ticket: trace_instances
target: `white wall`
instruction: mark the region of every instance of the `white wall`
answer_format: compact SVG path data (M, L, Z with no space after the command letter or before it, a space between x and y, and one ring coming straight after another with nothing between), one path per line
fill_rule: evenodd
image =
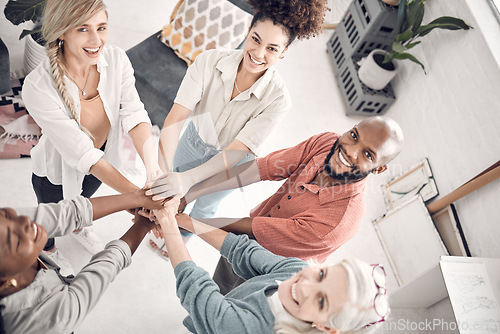
M394 165L409 166L415 163L423 157L428 157L440 194L438 198L444 196L500 159L500 70L465 0L429 0L426 5L424 23L443 15L460 17L476 29L465 31L432 31L412 53L426 65L427 75L418 66L408 62L401 63L402 70L393 83L397 99L386 115L393 118L402 126L406 139L404 150L398 158L394 161ZM465 198L456 202L457 211L473 256L500 257L500 244L497 239L500 234L500 207L498 203L500 196L500 179Z

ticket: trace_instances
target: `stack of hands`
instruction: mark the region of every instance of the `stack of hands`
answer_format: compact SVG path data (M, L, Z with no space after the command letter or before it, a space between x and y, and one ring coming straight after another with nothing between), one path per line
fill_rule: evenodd
M168 172L161 174L161 172L157 172L147 179L145 186L139 191L144 197L144 207L138 209L138 214L156 224L152 231L157 238L163 238L161 225L166 224L176 224L181 221L187 223L191 218L187 215L182 213L187 203L184 196L192 185L182 173L172 172ZM157 208L151 210L145 208ZM187 184L187 188L182 186ZM179 224L179 227L184 227Z

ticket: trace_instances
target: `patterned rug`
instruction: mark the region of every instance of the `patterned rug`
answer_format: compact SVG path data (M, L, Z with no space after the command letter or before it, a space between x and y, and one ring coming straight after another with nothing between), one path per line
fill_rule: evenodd
M0 95L0 159L4 159L26 157L30 157L30 151L38 142L41 132L41 130L28 113L21 98L21 90L24 79L15 79L11 81L11 91Z

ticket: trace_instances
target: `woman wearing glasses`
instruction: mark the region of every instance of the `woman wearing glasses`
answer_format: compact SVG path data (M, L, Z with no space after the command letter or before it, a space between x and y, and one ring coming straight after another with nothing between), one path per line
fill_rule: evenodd
M297 258L287 258L276 255L265 249L245 235L238 236L199 222L184 214L177 214L174 220L174 213L177 203L172 203L171 213L159 218L159 220L177 281L177 294L189 315L184 321L184 325L194 333L348 333L368 327L384 321L389 309L387 300L385 274L383 267L379 265L369 265L357 259L345 260L336 265L325 266L311 265ZM195 265L184 244L178 226L196 234L217 249L231 262L236 273L247 280L224 297L205 270Z

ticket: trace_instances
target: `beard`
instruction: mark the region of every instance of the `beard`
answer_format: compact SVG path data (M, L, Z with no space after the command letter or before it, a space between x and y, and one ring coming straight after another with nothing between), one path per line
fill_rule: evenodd
M342 181L358 181L363 179L367 177L373 170L367 171L369 172L364 172L360 171L358 166L354 166L353 170L349 172L339 173L341 174L335 172L329 162L335 151L338 145L339 138L337 139L330 151L325 160L324 166L324 170L326 171L329 176L335 180Z

